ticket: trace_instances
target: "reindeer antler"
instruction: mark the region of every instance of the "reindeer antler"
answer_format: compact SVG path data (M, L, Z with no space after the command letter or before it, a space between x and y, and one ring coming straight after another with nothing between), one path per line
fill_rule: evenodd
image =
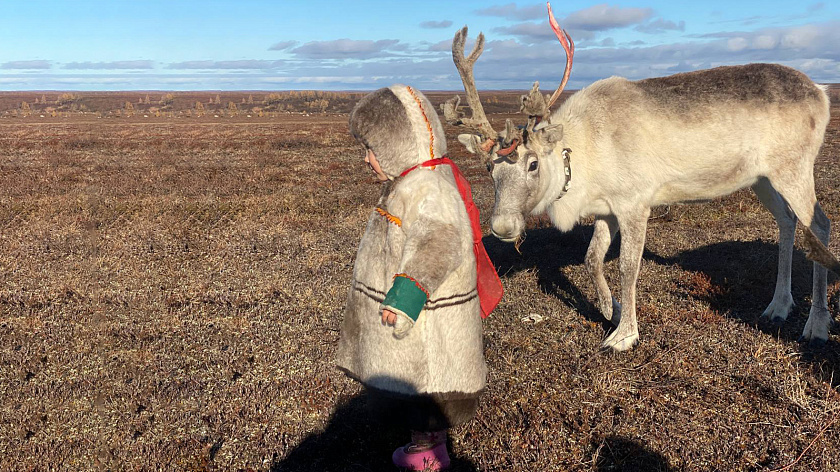
M537 116L541 117L548 114L549 108L549 95L543 95L539 89L539 81L535 81L529 93L521 96L521 102L520 112L529 116Z
M546 111L553 105L565 87L569 78L572 66L575 46L571 36L563 29L558 24L554 16L549 2L547 2L549 21L552 29L566 52L566 65L561 83L549 100Z
M524 129L514 126L511 121L507 120L504 134L497 133L490 124L483 109L476 89L473 68L484 47L484 35L480 32L473 50L467 58L464 54L465 44L468 28L465 26L455 34L452 44L453 59L461 77L467 96L467 101L471 110L471 118L463 118L463 113L459 112L460 97L456 96L441 105L446 121L450 124L463 125L477 129L482 136L459 136L459 140L472 151L489 158L491 152L512 160L516 159L514 152L519 145L527 139L528 133L533 131L537 123L546 115L567 84L571 71L575 47L570 35L558 25L549 3L547 2L549 22L566 53L566 66L561 83L555 92L550 97L539 92L539 82L535 82L530 92L522 96L520 111L529 116L528 124Z
M462 118L464 117L464 113L458 109L460 104L460 96L455 96L440 105L442 111L446 122L451 125L459 125L463 124Z
M495 140L498 134L491 125L484 112L475 84L473 68L476 61L483 51L484 43L484 33L479 34L475 45L469 56L465 58L464 51L468 28L464 26L460 31L456 32L452 44L452 53L454 62L463 82L469 106L471 110L471 117L460 119L463 124L470 127L477 128L485 140Z

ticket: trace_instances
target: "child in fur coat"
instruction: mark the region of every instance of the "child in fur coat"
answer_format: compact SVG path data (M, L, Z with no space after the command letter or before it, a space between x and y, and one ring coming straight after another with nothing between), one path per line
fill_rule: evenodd
M360 382L377 398L394 406L411 431L411 442L393 452L394 465L411 470L439 470L449 466L446 429L472 419L486 382L481 320L495 307L502 295L501 283L481 243L481 228L467 182L447 157L444 131L431 103L418 91L402 84L376 90L362 99L350 114L350 132L366 149L365 161L383 183L381 196L371 215L359 247L342 326L337 358L338 367Z

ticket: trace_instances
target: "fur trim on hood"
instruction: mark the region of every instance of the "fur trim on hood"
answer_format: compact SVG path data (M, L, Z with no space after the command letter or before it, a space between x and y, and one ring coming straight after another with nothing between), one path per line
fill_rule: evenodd
M393 179L407 169L427 160L442 157L446 154L446 141L443 128L432 104L421 92L408 86L399 84L377 90L362 98L352 111L349 118L350 130L354 137L368 148L372 149L384 173Z

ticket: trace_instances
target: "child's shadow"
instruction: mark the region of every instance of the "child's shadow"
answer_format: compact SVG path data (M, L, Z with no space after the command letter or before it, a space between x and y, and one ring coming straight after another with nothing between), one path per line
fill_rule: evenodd
M375 408L381 404L375 401L370 394L364 392L359 395L341 403L337 406L326 426L322 431L310 434L283 458L273 464L270 470L274 472L284 472L379 471L398 470L391 461L391 455L398 446L408 442L410 432L395 421L400 415L400 411ZM451 472L474 472L478 470L474 463L467 459L456 456L450 446Z
M619 436L609 436L591 444L595 467L598 472L614 471L631 472L669 472L673 470L664 456L648 448L639 441Z

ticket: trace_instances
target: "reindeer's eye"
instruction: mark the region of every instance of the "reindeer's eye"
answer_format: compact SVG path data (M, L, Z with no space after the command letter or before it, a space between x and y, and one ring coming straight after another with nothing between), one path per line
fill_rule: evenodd
M535 160L529 164L529 168L528 170L529 172L537 170L538 166L538 161Z
M494 165L490 162L489 161L486 165L486 168L488 172L492 172L493 166Z

